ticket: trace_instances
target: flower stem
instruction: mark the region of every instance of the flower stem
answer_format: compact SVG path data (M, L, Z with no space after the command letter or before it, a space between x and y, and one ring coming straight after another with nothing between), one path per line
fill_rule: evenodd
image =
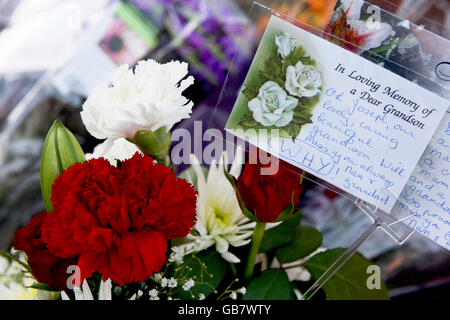
M265 228L266 223L262 222L257 222L252 236L252 243L244 275L246 280L249 280L253 275L254 267L257 253L258 253L261 242L264 234Z
M170 168L171 160L169 156L165 156L161 158L157 158L158 163L161 164L162 164Z

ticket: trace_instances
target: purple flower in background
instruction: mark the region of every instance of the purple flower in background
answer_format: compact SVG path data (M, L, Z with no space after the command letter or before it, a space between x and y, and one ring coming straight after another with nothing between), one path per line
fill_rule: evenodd
M219 22L216 20L210 17L203 22L201 26L204 31L211 34L214 33L215 33L219 30L220 26Z
M131 0L135 5L148 16L152 18L156 13L154 4L162 6L165 12L165 23L171 37L183 37L183 42L174 50L189 64L191 72L202 85L205 91L213 87L220 88L226 77L227 73L241 69L242 65L248 63L249 58L246 54L245 48L237 52L234 69L228 70L235 53L238 40L245 34L249 27L247 18L238 8L227 2L198 0ZM251 42L247 47L251 48Z

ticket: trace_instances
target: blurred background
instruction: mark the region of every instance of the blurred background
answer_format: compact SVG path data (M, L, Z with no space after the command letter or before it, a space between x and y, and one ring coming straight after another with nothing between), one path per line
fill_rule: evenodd
M55 119L60 119L76 136L87 154L101 141L93 139L85 130L79 114L83 102L98 82L106 80L119 64L134 65L138 60L150 58L160 61L181 60L188 62L196 83L185 94L196 103L191 118L178 125L192 130L194 120L203 121L205 130L215 107L227 74L239 72L251 63L252 53L258 44L256 39L264 30L264 21L251 21L247 15L252 5L251 0L133 0L125 1L103 0L0 0L0 250L8 250L15 230L44 209L40 189L39 173L41 148L47 131ZM404 246L399 246L379 230L361 249L362 253L381 267L383 276L394 299L450 298L450 256L447 251L419 234L414 234ZM313 183L308 183L302 202L305 223L317 227L324 235L324 246L330 248L349 245L371 222L349 200ZM450 2L446 0L373 0L369 2L427 29L448 40L450 36ZM260 1L260 2L319 29L325 29L336 4L333 0ZM226 113L217 120L226 122Z

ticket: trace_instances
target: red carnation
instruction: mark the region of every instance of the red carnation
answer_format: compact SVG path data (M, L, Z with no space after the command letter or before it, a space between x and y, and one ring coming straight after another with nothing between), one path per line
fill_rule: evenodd
M261 169L265 167L270 167L270 162L266 165L260 163L258 158L258 163L254 164L247 163L242 174L238 179L237 183L237 187L239 194L247 209L254 213L260 222L272 222L277 219L284 209L291 205L293 200L295 207L299 202L299 198L301 190L299 170L284 162L280 161L279 169L274 175L261 175Z
M32 218L28 224L28 225L20 229L15 233L13 247L17 250L21 250L25 252L27 256L29 265L33 274L37 281L48 285L56 289L63 290L67 288L66 282L69 275L67 273L67 268L71 265L76 265L78 258L73 258L63 259L50 253L46 245L41 238L41 228L42 222L47 214L46 212L42 212L42 213Z
M121 285L145 280L155 272L159 271L166 260L167 240L185 236L195 223L196 192L192 185L182 179L177 178L171 170L163 165L154 163L152 157L136 153L132 158L121 163L121 168L116 168L104 159L94 159L81 164L76 164L66 170L56 179L52 189L53 212L48 213L42 226L43 239L52 253L62 258L79 257L78 265L81 270L81 281L89 277L96 271Z

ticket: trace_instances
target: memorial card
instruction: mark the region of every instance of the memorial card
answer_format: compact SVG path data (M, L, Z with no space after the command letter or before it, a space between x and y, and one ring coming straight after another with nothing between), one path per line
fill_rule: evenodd
M392 209L449 107L447 100L406 79L335 44L293 25L282 19L272 15L226 126L227 130L266 151L331 184L342 190L387 212Z
M400 210L405 212L412 217L405 222L417 232L429 238L449 250L450 250L450 194L449 190L450 182L450 111L444 118L410 178L397 203L393 210Z

